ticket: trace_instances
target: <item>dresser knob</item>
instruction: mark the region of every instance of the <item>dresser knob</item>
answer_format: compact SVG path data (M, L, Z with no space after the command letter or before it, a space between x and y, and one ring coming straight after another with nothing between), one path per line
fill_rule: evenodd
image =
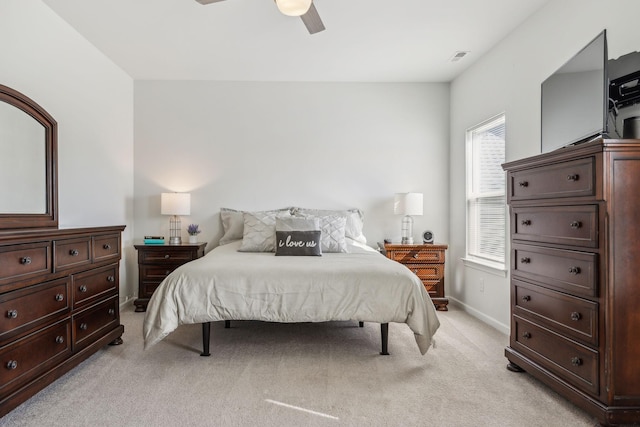
M108 314L112 316L115 314L115 309L111 308L108 310Z
M110 282L115 282L115 277L113 275L109 275L107 278L107 281Z
M23 257L20 259L20 263L23 265L27 265L32 263L31 257L26 256L28 257Z
M414 255L413 253L413 258L416 259L418 259L419 255L420 254L416 253Z
M581 223L580 221L574 221L570 223L570 227L574 229L576 229L580 228L582 224Z
M59 293L55 295L55 300L59 302L63 301L64 299L64 295Z
M569 269L569 273L576 275L580 273L581 271L582 270L578 267L570 267Z
M18 311L14 309L7 311L7 318L14 319L18 317Z
M88 325L85 323L81 323L79 327L82 331L83 329L83 331L88 329Z
M73 249L69 251L69 254L72 256L77 256L79 255L79 251L77 249Z
M169 259L170 257L169 253L168 255L167 253L165 256L164 254L164 259Z
M529 302L531 299L532 298L528 295L526 295L522 297L522 301L527 302Z
M16 369L18 365L18 362L15 360L11 360L7 362L6 367L7 369L12 370Z
M578 312L572 312L570 316L571 320L574 321L579 321L581 318L582 317L580 313Z
M577 174L571 174L567 176L567 180L570 181L578 181L579 179L579 175Z
M531 261L529 257L522 257L520 261L522 262L520 263L527 264L531 262Z
M109 244L104 244L103 247L103 249L108 250L112 249L111 248L111 245Z
M571 364L574 366L578 366L582 365L583 361L578 357L573 357L571 360Z
M519 184L520 187L528 187L528 182L526 181L520 181Z
M84 293L87 292L87 287L86 285L82 285L79 287L79 291Z
M531 225L531 220L527 219L523 220L522 219L521 223L523 226L527 226Z
M167 276L172 272L170 270L166 270L165 272L165 276Z
M525 339L530 339L531 337L531 333L527 332L524 332L522 336Z
M413 272L413 273L417 275L418 274L418 270L416 269L415 269L411 271Z
M57 336L55 340L55 341L57 344L61 344L64 343L64 337L62 336Z

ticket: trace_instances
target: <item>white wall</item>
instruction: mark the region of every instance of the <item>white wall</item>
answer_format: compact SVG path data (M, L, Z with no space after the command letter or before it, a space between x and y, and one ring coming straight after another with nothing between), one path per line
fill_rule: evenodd
M465 255L465 179L460 170L465 154L465 130L500 112L506 112L507 162L540 153L540 83L594 38L602 29L607 29L609 53L610 59L635 51L640 51L640 27L637 22L640 11L640 3L636 0L553 0L541 9L451 84L450 169L450 242L449 261L452 280L448 281L448 293L466 307L470 312L506 332L509 327L509 279L464 266L460 260ZM484 278L484 292L480 291L479 282Z
M0 5L0 83L20 91L38 103L58 121L58 154L59 222L61 227L127 224L123 237L125 260L121 267L120 301L135 293L134 271L127 265L136 265L126 260L136 258L131 249L133 226L133 80L114 64L39 0L1 0Z
M200 240L209 242L208 250L215 246L221 234L219 208L224 207L246 210L262 210L294 205L329 209L357 207L365 211L365 233L371 246L386 237L399 238L401 218L392 215L393 194L397 192L423 192L425 196L425 216L415 218L415 240L427 228L433 231L438 241L448 241L448 156L449 84L315 83L269 83L178 81L135 81L135 238L150 234L168 235L168 218L160 215L160 192L183 191L192 193L192 215L182 219L183 229L190 223L198 223L203 230Z

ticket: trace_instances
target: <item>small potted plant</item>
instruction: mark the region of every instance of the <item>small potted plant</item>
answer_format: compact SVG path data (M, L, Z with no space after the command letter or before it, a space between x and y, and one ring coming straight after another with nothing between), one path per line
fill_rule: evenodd
M197 243L197 236L201 231L198 224L190 224L187 229L187 231L189 235L189 243Z

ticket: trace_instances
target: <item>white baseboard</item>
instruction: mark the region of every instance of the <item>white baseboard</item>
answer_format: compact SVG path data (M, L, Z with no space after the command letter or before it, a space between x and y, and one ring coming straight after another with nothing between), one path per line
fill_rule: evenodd
M510 335L510 326L506 325L487 315L467 305L456 299L449 296L448 298L451 303L456 306L460 308L472 316L489 325L506 335Z

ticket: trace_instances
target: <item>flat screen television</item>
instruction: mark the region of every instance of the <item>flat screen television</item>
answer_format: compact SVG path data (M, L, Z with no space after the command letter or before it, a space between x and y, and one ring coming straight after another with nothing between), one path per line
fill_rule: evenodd
M607 132L609 87L607 72L608 57L607 50L606 29L541 84L541 152L546 153L570 145L588 141L600 136L606 136Z

